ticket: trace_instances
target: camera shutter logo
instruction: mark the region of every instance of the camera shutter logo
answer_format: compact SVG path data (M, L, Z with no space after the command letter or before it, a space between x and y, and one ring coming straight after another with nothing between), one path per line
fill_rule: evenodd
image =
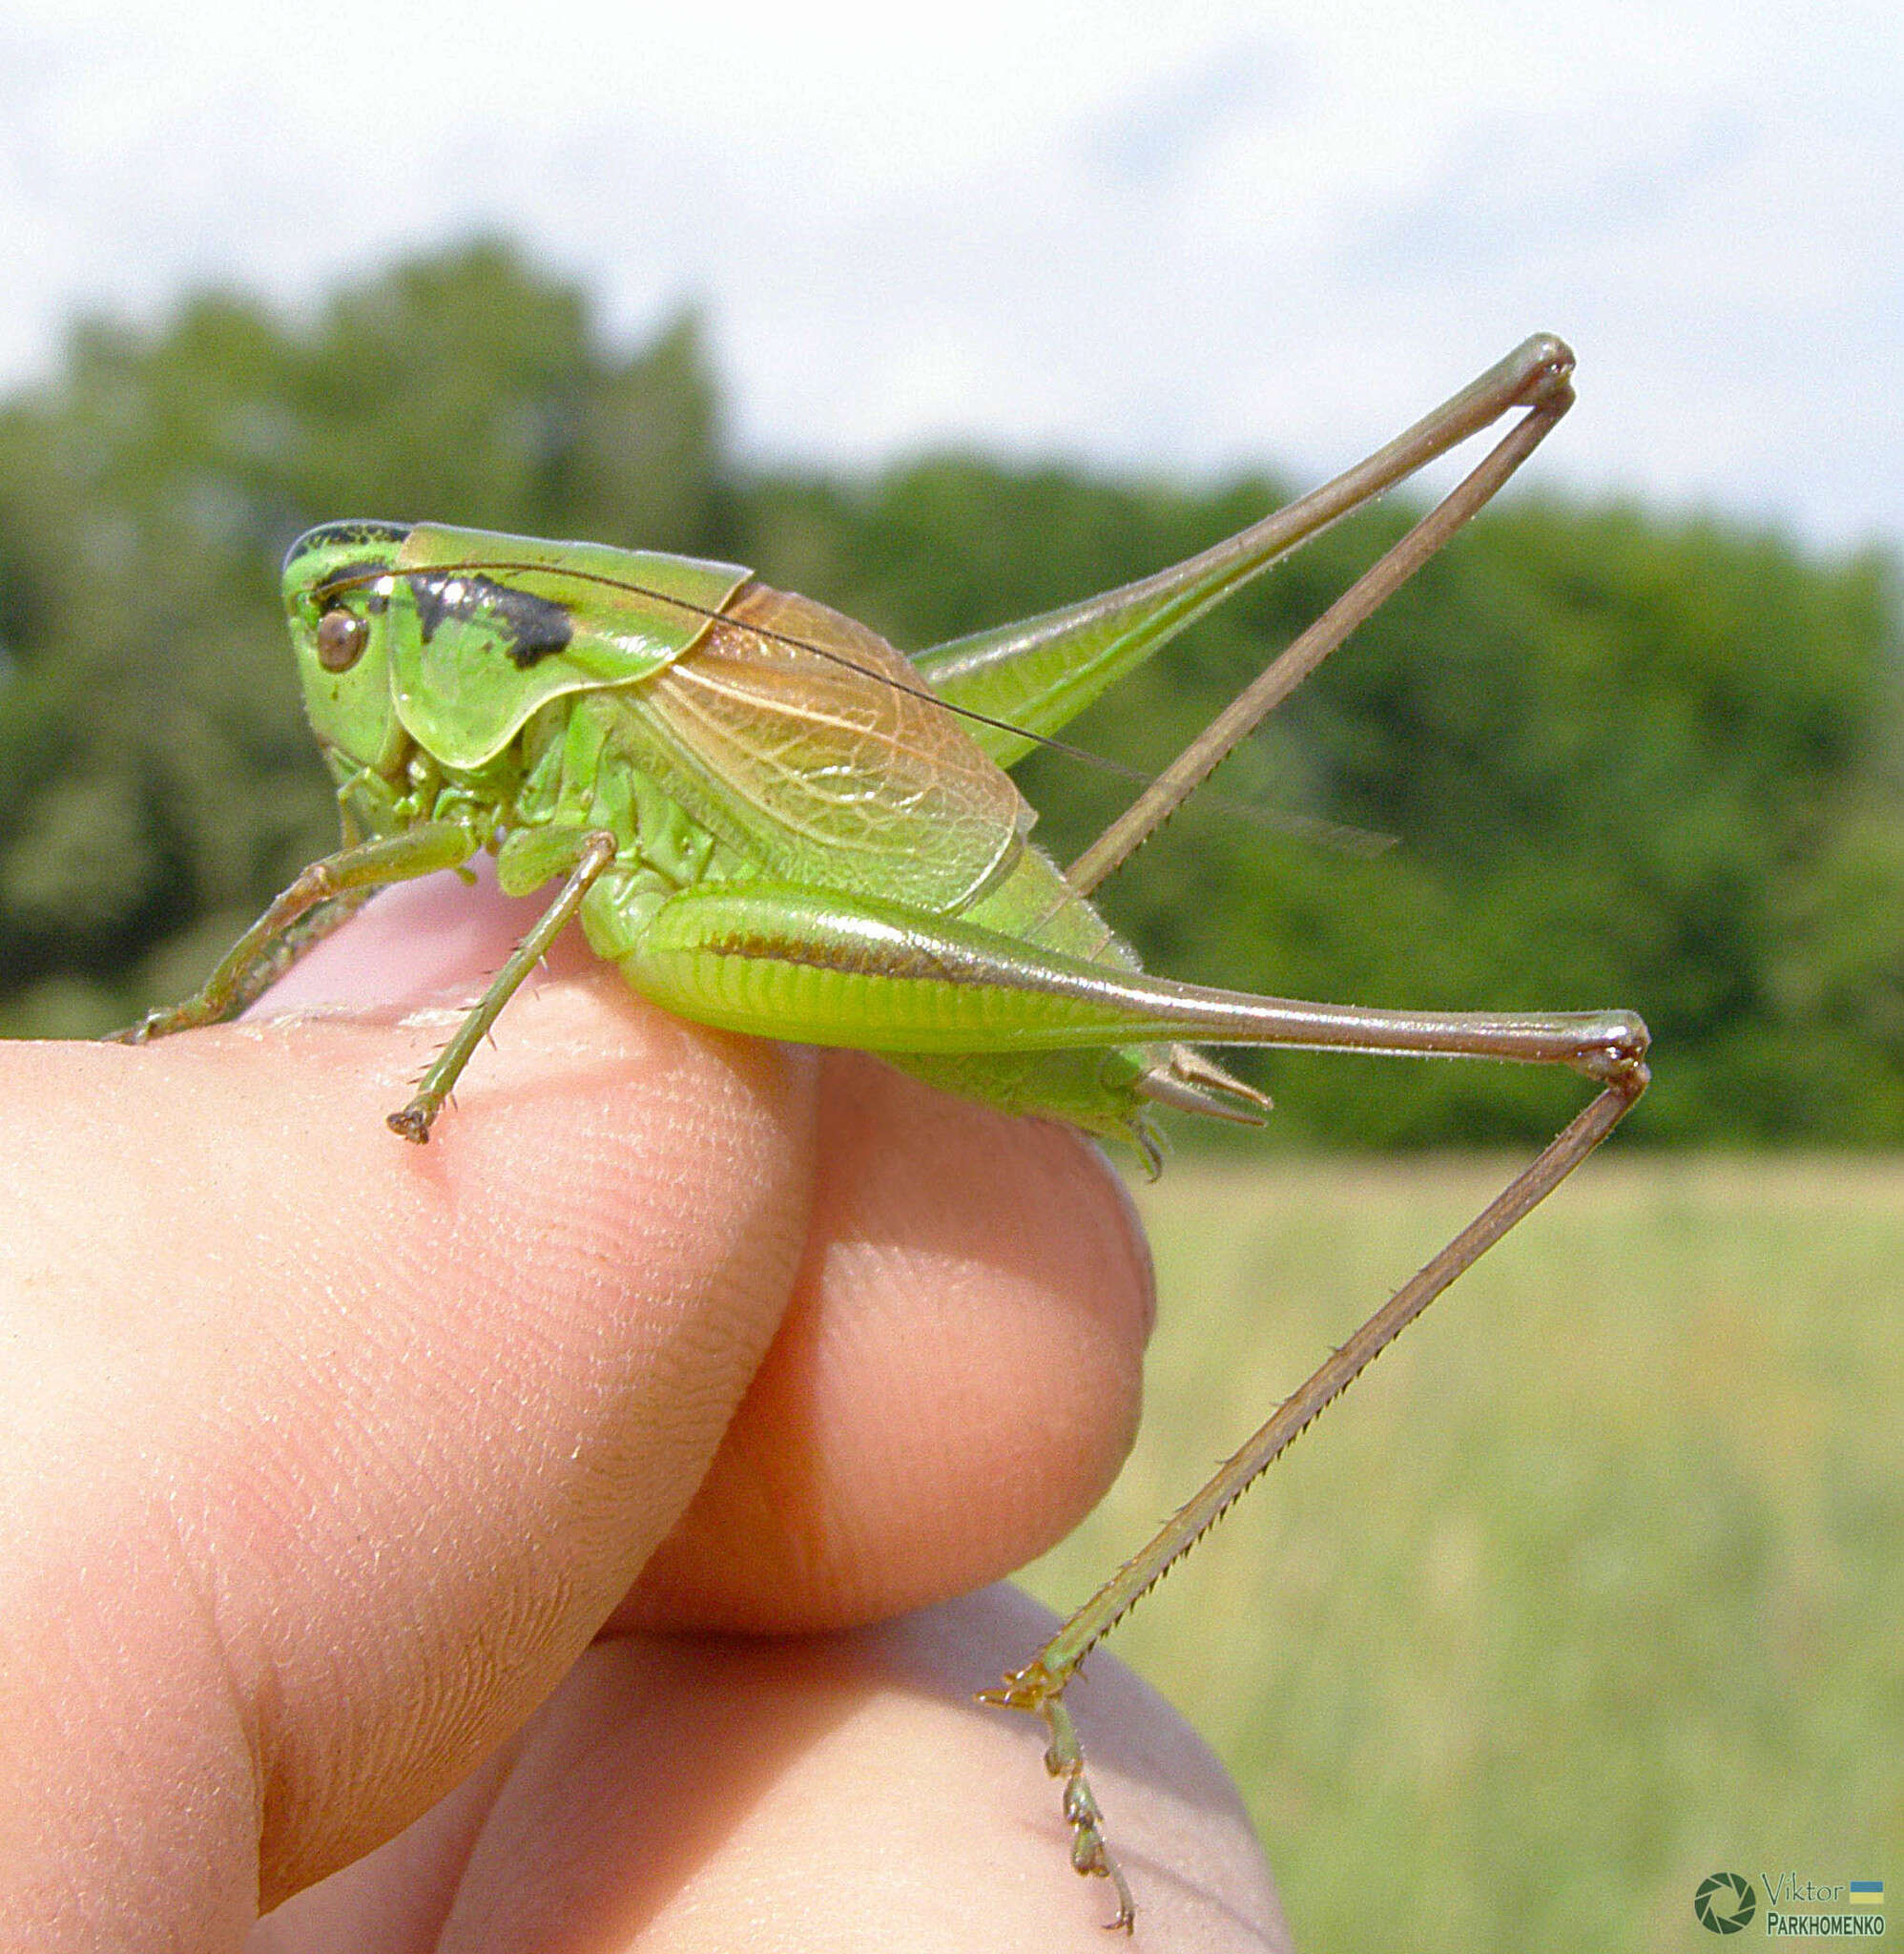
M1693 1909L1700 1925L1716 1934L1731 1934L1743 1930L1754 1918L1756 1911L1756 1893L1749 1881L1736 1873L1714 1873L1701 1882L1694 1895Z

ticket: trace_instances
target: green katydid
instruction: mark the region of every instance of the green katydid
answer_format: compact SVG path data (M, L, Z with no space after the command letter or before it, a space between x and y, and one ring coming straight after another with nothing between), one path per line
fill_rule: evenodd
M421 1143L495 1016L569 921L650 1000L729 1030L876 1050L929 1081L1015 1112L1054 1117L1153 1150L1145 1116L1154 1103L1253 1120L1268 1102L1193 1048L1201 1042L1502 1059L1567 1067L1601 1086L1597 1096L1495 1201L1343 1345L1026 1666L983 1696L1044 1719L1079 1870L1109 1879L1127 1929L1133 1898L1108 1846L1063 1693L1089 1649L1392 1338L1591 1152L1645 1090L1646 1031L1632 1013L1437 1013L1299 1003L1149 977L1087 899L1258 720L1494 493L1571 404L1572 355L1557 339L1536 337L1357 468L1210 550L1130 586L904 659L865 627L723 563L423 525L333 522L300 538L285 560L284 595L311 722L338 785L344 845L297 877L195 994L121 1035L135 1042L232 1016L381 886L494 853L503 888L522 894L562 876L562 887L389 1124ZM1028 842L1033 815L1004 770L1189 623L1295 545L1514 409L1525 410L1466 478L1227 709L1077 863L1063 871Z

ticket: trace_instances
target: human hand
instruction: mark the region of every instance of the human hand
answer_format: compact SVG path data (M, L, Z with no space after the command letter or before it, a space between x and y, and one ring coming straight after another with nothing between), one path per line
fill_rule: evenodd
M1042 1637L1031 1605L1001 1589L953 1601L1056 1539L1097 1498L1129 1442L1149 1306L1148 1265L1117 1189L1074 1134L948 1100L865 1058L729 1039L652 1011L577 947L512 1003L426 1150L405 1147L382 1126L447 1024L425 1006L466 997L522 927L523 906L441 880L390 891L294 971L264 1007L303 1011L144 1047L0 1045L0 1945L43 1948L809 1947L1099 1946L1107 1895L1073 1879L1036 1727L973 1706L969 1694ZM1242 1814L1200 1746L1149 1694L1098 1656L1074 1698L1114 1840L1138 1882L1140 1942L1280 1946L1281 1923Z

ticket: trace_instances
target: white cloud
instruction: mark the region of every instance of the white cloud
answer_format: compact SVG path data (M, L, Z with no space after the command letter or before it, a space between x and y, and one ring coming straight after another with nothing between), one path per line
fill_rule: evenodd
M1583 353L1582 408L1539 464L1544 480L1624 488L1783 518L1828 541L1904 532L1904 443L1892 378L1903 354L1904 39L1889 10L1597 6L1584 20L1493 0L1453 0L1435 10L1343 0L1330 12L1230 0L1155 7L973 0L952 15L710 2L693 9L509 0L397 10L342 0L316 13L212 1L164 13L96 0L0 28L0 222L12 268L0 301L0 384L50 369L75 306L156 316L183 287L210 278L292 300L479 224L507 228L592 285L617 329L634 334L687 298L710 309L739 437L755 451L869 464L927 441L956 440L1197 471L1273 460L1314 474L1366 448L1536 326L1567 332Z

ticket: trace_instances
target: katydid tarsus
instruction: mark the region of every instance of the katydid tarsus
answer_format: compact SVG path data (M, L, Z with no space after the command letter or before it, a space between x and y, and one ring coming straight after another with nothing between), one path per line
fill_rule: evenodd
M875 1050L929 1081L1017 1112L1053 1116L1154 1152L1146 1118L1152 1104L1255 1120L1268 1102L1194 1048L1224 1043L1507 1060L1571 1068L1601 1091L1533 1163L1282 1404L1255 1436L1032 1659L983 1697L1044 1720L1079 1871L1109 1879L1127 1929L1133 1897L1109 1847L1063 1694L1088 1651L1388 1341L1591 1152L1645 1088L1645 1027L1631 1013L1444 1013L1304 1003L1190 986L1147 975L1087 899L1248 732L1495 492L1571 404L1572 355L1557 339L1536 337L1358 467L1208 551L1128 587L903 659L867 629L806 599L767 589L740 566L424 525L335 522L303 535L287 555L283 590L309 716L338 786L344 843L287 887L193 997L121 1035L135 1042L232 1016L380 886L495 853L502 887L522 894L561 877L561 890L388 1124L421 1143L497 1012L570 919L642 994L691 1018L736 1031ZM1067 871L1029 844L1032 814L1004 770L1205 611L1305 539L1508 414L1509 429L1455 489L1261 675Z

